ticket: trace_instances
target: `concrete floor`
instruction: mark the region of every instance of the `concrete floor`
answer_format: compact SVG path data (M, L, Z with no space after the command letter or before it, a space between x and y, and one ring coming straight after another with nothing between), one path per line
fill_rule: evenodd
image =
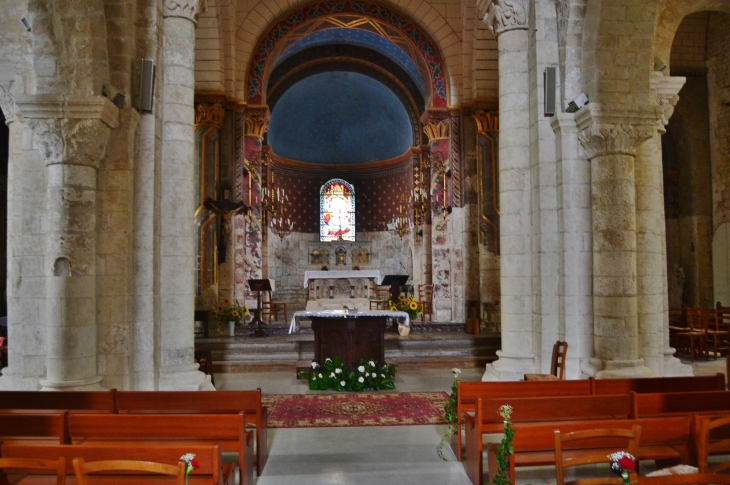
M457 462L449 447L444 447L445 462L438 457L437 450L441 438L446 431L447 426L417 426L332 428L269 429L269 459L263 474L256 479L256 485L407 485L470 485L462 463ZM302 394L310 392L305 381L295 379L294 371L226 373L215 375L217 389L250 389L261 388L264 394ZM404 392L431 391L450 391L452 382L451 369L410 369L400 371L396 377L396 390ZM518 469L516 480L518 484L540 485L555 482L554 469L550 467ZM725 359L714 361L698 361L692 364L696 376L725 372ZM481 368L462 369L461 379L465 381L480 381L483 373ZM653 467L642 464L642 474L651 471ZM583 470L589 476L595 476L595 470Z

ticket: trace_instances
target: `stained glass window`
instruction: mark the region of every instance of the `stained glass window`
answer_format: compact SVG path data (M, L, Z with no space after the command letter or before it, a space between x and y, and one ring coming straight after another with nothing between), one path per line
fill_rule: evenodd
M332 179L323 185L320 191L320 241L324 242L341 240L350 241L355 241L355 192L352 185L341 179Z

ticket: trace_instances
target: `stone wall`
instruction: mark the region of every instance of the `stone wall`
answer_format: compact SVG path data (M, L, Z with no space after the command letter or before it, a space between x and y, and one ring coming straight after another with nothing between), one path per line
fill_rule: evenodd
M290 308L303 309L306 304L306 294L302 294L299 289L303 289L304 271L321 270L322 264L309 264L309 244L319 242L319 233L293 233L282 239L270 231L267 238L268 264L265 273L267 277L275 280L276 284L275 298L279 298L280 292L295 295L300 299L288 302ZM384 276L388 274L411 274L411 284L425 283L421 274L414 273L412 251L412 234L406 236L402 239L387 232L357 232L357 242L370 241L372 249L370 265L359 265L361 269L377 269ZM351 270L353 265L339 266L334 265L334 252L338 243L321 243L330 247L330 270Z

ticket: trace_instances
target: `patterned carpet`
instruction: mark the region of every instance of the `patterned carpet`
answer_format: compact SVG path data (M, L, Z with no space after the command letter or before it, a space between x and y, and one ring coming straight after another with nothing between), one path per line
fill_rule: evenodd
M446 424L443 414L448 395L444 392L374 392L370 393L331 393L284 395L270 395L262 396L262 404L268 408L268 427L273 428L324 427L415 425L430 424Z

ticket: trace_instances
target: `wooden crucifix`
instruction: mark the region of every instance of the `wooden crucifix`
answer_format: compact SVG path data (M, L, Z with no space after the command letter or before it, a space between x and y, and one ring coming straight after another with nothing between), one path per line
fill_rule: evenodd
M218 263L225 263L226 259L226 251L230 238L232 219L233 215L240 213L246 214L250 212L250 207L246 206L243 202L233 202L229 201L231 192L230 188L224 186L223 191L223 198L220 200L215 200L211 198L207 198L204 202L204 206L209 210L216 213L219 219L219 235L218 258Z

